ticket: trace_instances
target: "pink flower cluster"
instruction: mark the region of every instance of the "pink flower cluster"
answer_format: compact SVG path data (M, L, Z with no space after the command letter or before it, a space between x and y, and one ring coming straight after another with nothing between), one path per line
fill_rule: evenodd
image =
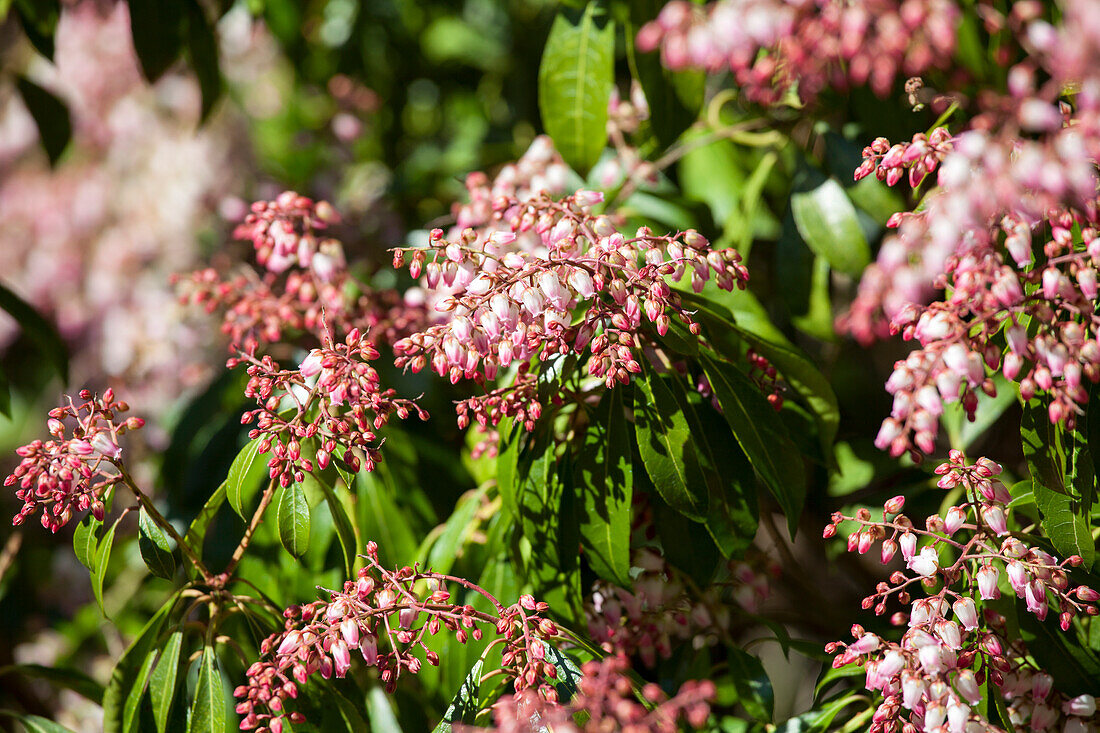
M641 27L635 43L642 52L660 48L662 61L669 69L700 68L713 72L729 70L747 99L763 104L776 104L793 88L804 101L811 101L828 86L840 90L867 83L880 96L887 96L899 74L918 76L930 68L943 65L953 55L959 10L952 0L860 0L853 2L830 0L717 0L704 8L685 0L675 0L665 5L657 19Z
M285 610L285 629L267 638L260 647L265 660L254 663L247 671L248 683L235 688L234 696L242 699L235 710L243 717L239 729L281 733L286 718L292 723L304 720L300 713L287 711L287 706L312 674L319 673L324 679L345 677L352 663L352 653L357 650L367 666L377 667L389 693L394 690L402 674L417 674L424 662L438 666L438 654L430 649L426 641L445 629L461 643L482 638L484 626L493 630L499 637L502 671L512 679L515 692L532 691L543 699L554 703L558 696L552 684L558 670L546 658L547 640L558 636L556 625L542 615L549 606L526 595L507 607L481 588L461 578L404 567L391 571L379 565L376 544L368 541L365 558L368 564L339 591L329 591L329 599ZM492 612L480 612L470 605L453 603L448 583L479 594L492 603Z
M526 201L506 196L494 201L494 226L481 230L467 229L448 239L440 229L432 231L427 248L408 248L395 250L395 267L407 263L414 278L423 276L427 290L451 292L436 303L436 310L450 315L448 320L394 343L397 366L418 371L428 366L454 383L462 379L491 380L512 364L528 362L536 353L543 361L557 354L589 352L587 371L610 387L641 371L635 350L649 338L642 328L644 318L662 336L670 328L673 316L694 332L699 328L665 279L681 280L689 271L693 287L698 291L712 275L722 289L743 288L749 276L735 249L716 250L694 230L659 237L643 226L630 239L617 230L609 217L593 215L591 209L604 200L601 193L583 190L558 201L544 192ZM491 405L473 405L478 423L494 423L517 408L498 399Z
M654 668L659 660L671 656L674 642L706 643L731 632L737 607L751 613L757 612L761 603L771 595L768 578L744 561L731 561L728 567L729 579L709 585L700 598L691 594L679 575L659 554L647 549L635 551L632 565L642 570L634 580L632 591L603 581L596 583L587 610L589 635L605 649L639 657L647 668ZM730 596L736 605L731 607Z
M66 404L49 411L48 429L53 439L45 441L37 439L15 451L23 459L5 480L4 486L18 486L16 497L25 503L13 520L13 525L19 525L40 509L42 526L55 533L72 518L74 513L90 510L101 521L105 513L104 495L114 486L124 480L119 470L121 456L120 437L128 431L142 428L145 421L137 417L121 418L130 409L125 402L115 400L113 390L108 388L101 397L83 389L79 394L80 404L66 396ZM74 423L67 428L66 419Z
M576 697L564 704L550 704L527 691L503 698L493 706L495 733L537 733L548 730L564 733L602 733L606 731L621 731L625 733L675 733L681 729L677 722L682 718L693 728L702 728L707 722L710 712L709 702L717 695L714 683L708 680L686 682L671 699L654 683L646 683L640 691L645 703L638 700L628 674L629 663L625 655L617 654L583 664ZM455 726L457 732L472 733L471 728Z
M987 678L1011 703L1022 723L1029 718L1033 731L1048 730L1059 720L1059 699L1072 717L1092 718L1096 706L1051 693L1049 676L1029 668L1020 642L1007 643L1002 618L982 602L1000 597L1002 573L1013 591L1036 617L1043 621L1054 604L1063 630L1068 629L1075 614L1097 615L1100 593L1086 586L1071 587L1067 569L1082 562L1076 556L1060 562L1040 548L1031 547L1008 533L1006 513L1010 494L997 477L1002 467L984 457L969 466L960 451L952 451L949 461L936 468L941 489L963 488L966 501L928 519L923 530L901 513L905 498L898 496L885 503L881 521L874 521L866 508L849 517L837 512L823 534L831 538L843 522L856 522L859 528L848 536L848 550L866 554L878 542L883 564L890 564L899 550L908 570L893 572L862 605L884 615L891 599L909 608L892 616L893 623L908 627L897 644L853 626L854 643L830 643L827 652L839 651L833 666L855 663L866 665L868 690L880 690L885 696L874 715L872 731L918 730L957 733L986 729L987 722L976 706L982 697L979 687ZM923 585L932 595L914 598L917 585ZM1082 730L1080 719L1067 730Z
M255 202L244 222L235 231L235 237L252 243L258 263L265 269L261 274L249 269L225 278L211 267L176 278L182 303L201 305L208 313L223 312L222 331L229 336L231 349L250 350L307 332L321 339L324 318L339 333L349 333L352 329L369 330L380 343L389 343L425 325L426 310L391 290L375 290L351 280L340 241L322 235L328 225L339 220L332 206L324 201L316 202L288 190L272 201Z
M243 414L241 423L257 425L249 433L250 440L261 438L259 453L272 452L268 465L271 480L278 479L283 486L302 481L306 472L325 469L339 446L343 451L342 460L352 471L372 471L380 457L377 432L395 414L403 420L415 411L421 420L428 420L428 413L411 401L397 398L393 389L381 389L379 375L368 363L380 355L364 334L353 328L341 343L326 332L322 348L312 349L296 370L284 370L268 355L259 358L249 353L227 360L230 368L245 362L249 379L245 391L246 396L256 399L261 407ZM313 460L302 453L304 441L319 443Z

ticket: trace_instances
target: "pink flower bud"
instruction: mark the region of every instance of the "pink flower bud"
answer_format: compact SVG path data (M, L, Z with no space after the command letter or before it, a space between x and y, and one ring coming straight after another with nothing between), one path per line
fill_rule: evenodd
M965 512L961 507L953 506L947 512L944 521L944 531L949 536L953 535L965 522L966 516Z
M895 514L901 512L905 503L905 497L901 495L898 495L887 501L884 505L884 512L887 514Z
M333 658L335 675L340 678L344 677L350 666L350 656L347 644L343 639L337 639L332 645L330 650Z
M378 659L377 642L377 638L372 634L366 634L361 637L359 648L367 665L372 666L376 664Z
M969 598L963 598L956 601L952 607L957 619L965 630L972 630L978 627L978 619L976 607L974 601Z
M955 680L955 686L961 696L968 702L973 705L978 704L982 698L982 693L974 672L968 669L965 669L960 671Z
M299 366L299 373L304 377L311 377L320 373L322 369L322 363L324 356L323 352L319 349L312 349Z
M875 651L880 647L880 639L876 636L872 634L866 634L852 644L847 647L848 651L853 654L860 655Z
M291 630L284 638L277 649L277 655L288 655L294 653L299 648L301 633L297 630Z
M917 543L917 535L907 531L902 534L898 541L903 557L907 562L913 559Z
M996 535L1002 536L1008 533L1007 522L1003 509L997 505L991 505L987 504L982 506L981 513L983 520Z
M1089 718L1095 714L1096 710L1096 701L1094 695L1083 694L1066 701L1062 707L1064 714L1078 716L1084 718Z

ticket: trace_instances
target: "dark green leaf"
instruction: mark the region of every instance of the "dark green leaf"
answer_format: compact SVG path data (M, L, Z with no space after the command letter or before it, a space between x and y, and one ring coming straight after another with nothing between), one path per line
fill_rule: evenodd
M787 517L789 532L794 535L805 497L806 487L805 472L797 451L786 436L784 428L778 416L756 386L743 374L733 366L704 355L702 359L704 370L722 409L725 418L745 454L774 496Z
M31 306L6 287L0 284L0 309L4 310L17 321L26 337L31 340L60 376L63 383L68 384L68 350L54 326L42 316Z
M720 554L713 540L703 525L672 509L662 502L654 501L654 520L655 528L666 558L671 565L687 575L701 587L706 587L710 582L720 559Z
M104 690L103 686L82 672L76 670L58 667L50 667L34 664L17 664L0 667L0 677L7 675L17 675L30 678L44 680L54 687L69 689L98 704L102 701Z
M277 500L277 520L280 540L284 548L292 555L299 558L303 556L309 547L311 524L310 508L303 489L301 485L295 483L282 489Z
M19 16L24 32L31 43L41 54L52 61L54 54L54 37L60 16L61 9L59 0L14 0L14 7Z
M577 488L580 492L580 533L589 564L599 577L629 588L631 511L633 484L632 450L630 428L624 416L623 387L606 391L593 414L576 467Z
M203 649L199 670L197 683L188 726L188 733L223 733L226 728L226 704L222 679L213 648L208 646Z
M226 480L226 497L230 505L241 518L247 520L246 512L250 506L252 499L268 477L268 469L264 454L258 453L262 438L257 438L247 443L234 459L229 469Z
M2 366L0 366L0 413L10 419L11 415L11 398L10 381Z
M483 486L463 496L458 502L455 509L445 523L442 533L435 539L426 555L427 566L436 572L448 573L475 526L475 517L482 504L487 487ZM417 555L424 557L424 547Z
M159 658L152 672L149 683L149 692L155 721L158 733L165 733L174 699L176 694L180 656L183 634L182 630L176 630L170 635L162 648Z
M614 24L603 12L602 4L593 0L582 11L562 10L555 18L543 53L538 80L539 109L544 126L564 160L583 175L595 164L604 148L607 137L608 104L614 79L614 59L615 41Z
M673 389L680 388L647 369L643 378L637 379L634 404L635 431L640 455L645 469L658 493L670 507L697 521L705 520L709 499L707 485L693 447L691 431Z
M730 648L729 653L730 675L738 694L739 702L751 716L762 722L771 723L773 715L774 696L770 680L759 659L737 648Z
M135 50L143 74L148 81L154 82L162 76L179 56L183 43L184 24L186 20L186 10L183 0L128 0L130 15L131 33Z
M810 190L792 192L790 204L795 223L803 239L814 252L829 262L832 268L857 278L870 261L870 250L854 207L841 186L835 179L826 179Z
M158 577L166 579L171 579L175 573L176 563L171 543L166 533L153 520L143 507L139 516L139 549L143 560L151 572Z
M514 485L515 495L512 501L515 507L515 515L524 536L530 543L537 563L553 569L566 570L575 566L577 537L571 552L562 550L568 544L563 529L576 527L576 511L563 511L565 488L562 478L566 471L556 455L556 444L550 425L538 425L534 433L527 435L518 457Z
M86 568L94 571L95 563L95 556L98 545L97 535L104 523L98 520L89 512L77 525L74 531L73 544L76 557Z
M198 80L202 98L202 106L201 119L207 119L215 104L222 94L223 88L218 59L218 49L214 26L208 21L201 5L197 0L186 0L186 49L188 58Z

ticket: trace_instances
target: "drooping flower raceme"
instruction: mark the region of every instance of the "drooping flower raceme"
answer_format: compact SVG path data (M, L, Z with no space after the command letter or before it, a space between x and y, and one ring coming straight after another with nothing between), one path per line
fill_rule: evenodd
M427 420L429 414L410 400L398 398L393 389L382 389L377 372L367 363L380 355L365 335L353 329L342 341L336 341L326 332L322 347L311 351L296 369L284 370L268 354L261 357L246 353L228 360L230 368L245 363L249 379L245 391L246 396L256 399L261 406L242 415L242 423L256 425L249 433L250 440L260 439L259 453L272 452L268 465L270 477L285 486L302 481L306 472L325 468L339 446L344 464L352 470L373 470L380 456L376 431L383 427L393 414L402 419L415 412L421 420ZM318 444L314 460L304 455L302 444L309 439Z
M480 230L468 229L449 239L438 229L431 233L427 248L396 249L395 266L408 265L414 277L423 277L428 291L437 294L435 308L450 319L395 343L396 366L419 371L427 366L454 382L464 379L492 382L500 371L519 363L521 372L508 392L510 399L499 393L460 407L460 418L472 410L478 422L495 424L503 416L518 416L524 423L538 418L539 405L530 398L534 377L523 365L537 354L542 361L557 355L588 353L587 372L610 386L626 382L641 369L636 352L647 339L641 325L649 321L658 334L665 335L675 318L694 334L699 329L668 281L689 277L697 291L713 276L721 288L744 287L749 276L735 249L714 250L703 236L692 230L659 237L643 226L630 238L619 232L609 217L592 214L592 208L602 201L602 193L583 190L559 200L544 193L526 200L503 197L494 202L494 223Z
M1005 699L1017 725L1029 722L1032 731L1051 730L1062 717L1067 731L1084 730L1084 721L1096 722L1090 700L1071 698L1051 689L1051 677L1031 667L1023 643L1009 638L1002 617L985 602L1000 597L1002 578L1040 622L1054 609L1064 631L1078 614L1097 615L1100 593L1086 586L1071 587L1068 570L1082 562L1077 556L1061 561L1008 533L1005 507L1011 496L997 477L1002 467L984 457L969 466L960 451L951 451L950 460L937 468L940 488L962 488L966 501L928 519L922 530L901 512L905 498L898 496L885 503L882 521L873 520L865 508L850 517L837 512L823 534L830 538L844 522L857 522L858 528L848 536L848 550L866 554L878 543L884 565L891 563L899 549L907 571L896 571L863 601L863 607L885 615L891 602L907 607L891 617L895 624L907 628L897 643L853 627L854 642L829 644L826 651L837 652L833 666L857 663L867 667L867 688L884 693L870 730L918 730L956 733L990 729L978 704L983 698L980 686L986 679ZM931 595L915 593L923 585Z
M311 675L345 677L351 665L353 652L369 667L376 667L388 691L393 692L401 675L417 674L424 663L439 665L439 655L429 647L430 639L444 629L461 643L482 638L485 628L501 639L501 668L517 693L529 691L544 701L557 702L557 693L552 684L558 673L547 657L547 640L557 637L557 626L543 615L549 606L526 595L508 607L476 585L461 578L404 567L391 571L379 564L375 542L366 543L367 566L338 591L329 591L329 600L286 609L285 629L267 638L261 645L262 659L247 669L248 682L235 689L242 730L282 732L285 719L293 723L304 721L302 714L286 709ZM471 605L454 602L448 586L475 592L489 601L492 611L478 611Z
M12 523L18 526L40 509L42 526L55 533L78 512L90 510L97 519L102 520L105 512L104 495L124 478L119 471L122 452L120 437L128 431L141 428L145 421L137 417L121 417L129 408L126 403L116 400L112 389L108 388L101 396L82 389L79 403L67 397L65 405L50 410L48 424L52 440L36 440L16 450L22 460L5 480L5 486L17 486L16 497L25 503Z

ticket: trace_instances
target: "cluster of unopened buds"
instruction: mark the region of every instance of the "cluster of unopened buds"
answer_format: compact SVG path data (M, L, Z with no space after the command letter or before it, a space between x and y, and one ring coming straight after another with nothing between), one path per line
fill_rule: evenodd
M268 355L258 357L248 352L227 360L229 368L246 363L249 380L245 389L246 396L256 399L261 407L243 414L242 424L255 424L248 434L251 440L261 439L259 453L272 453L268 464L270 477L285 486L302 481L305 473L326 469L339 447L344 465L357 473L361 468L371 472L380 458L377 432L394 415L403 420L415 412L421 420L428 420L428 413L412 401L395 397L394 390L381 388L378 374L368 362L380 356L365 334L353 329L342 341L337 341L326 331L323 346L309 352L297 369L284 370ZM306 440L319 444L312 459L303 453L303 444Z
M601 581L595 585L586 611L590 636L606 650L614 650L639 659L646 668L654 669L659 659L667 659L672 653L674 640L680 643L687 641L698 647L716 641L719 635L730 634L737 608L754 614L771 593L768 577L744 561L733 561L728 565L729 577L725 580L710 584L700 597L691 594L676 571L657 552L642 548L633 555L632 565L639 569L631 590Z
M879 137L862 151L863 162L854 172L854 179L858 181L872 174L892 187L907 175L910 187L916 188L928 174L933 173L952 149L953 139L947 127L935 127L929 135L922 132L914 134L910 143L891 144L885 137Z
M201 306L209 313L223 312L222 331L229 337L231 349L251 350L302 332L320 334L325 321L342 334L354 328L369 329L378 341L388 343L425 325L426 308L391 290L375 290L351 281L340 241L321 235L328 225L339 220L332 206L325 201L316 202L288 190L272 201L258 201L234 233L235 237L252 243L261 274L248 268L226 277L212 267L174 278L183 303Z
M45 441L37 439L17 449L21 461L4 481L4 486L17 486L16 497L25 503L12 520L17 526L41 509L41 524L54 533L73 518L75 513L89 510L101 521L105 513L104 497L110 488L124 480L119 468L121 456L120 437L129 430L140 429L145 421L137 417L122 417L130 409L125 402L116 400L112 389L108 388L101 397L86 389L79 392L80 403L67 396L64 405L50 410L47 424L51 439Z
M675 0L664 6L657 19L641 27L635 43L642 52L660 48L662 61L669 69L700 68L713 72L731 70L739 88L750 100L764 104L776 103L796 82L798 95L809 102L828 86L839 90L867 83L881 97L889 93L898 74L914 77L952 57L959 9L952 0L881 0L794 2L787 0L717 0L704 8L685 0Z
M301 713L286 710L310 676L318 672L324 679L345 677L352 664L352 653L357 651L367 666L377 668L388 692L393 692L401 675L418 673L424 663L438 666L439 656L426 643L443 629L461 643L482 638L486 628L497 636L489 645L501 645L501 668L518 694L529 690L547 702L557 702L557 690L552 686L558 671L547 658L547 641L559 635L555 624L543 616L549 606L526 595L508 607L478 586L461 578L404 567L391 571L379 564L375 542L366 543L365 567L339 591L328 591L328 599L285 610L285 629L267 638L261 645L262 658L247 670L247 684L237 687L233 695L241 700L235 709L243 717L240 729L281 733L285 719L292 723L304 721ZM481 595L491 606L489 613L453 600L448 585Z
M625 733L675 733L680 730L679 720L683 719L694 729L703 728L710 715L709 702L717 695L714 683L708 680L688 680L670 699L656 683L646 683L639 692L645 703L638 701L632 681L627 675L629 663L625 655L617 654L585 663L581 669L583 676L577 683L577 694L565 704L551 704L528 691L504 697L493 706L495 733L535 733L550 730L560 733L603 733L607 731L621 731ZM456 731L472 733L473 729L463 726L455 726Z
M505 224L507 230L467 230L449 239L440 229L431 232L427 248L396 249L394 266L408 265L414 278L423 276L427 290L441 293L434 307L450 319L395 343L396 366L419 371L428 366L454 383L462 379L494 380L500 370L538 354L543 361L559 354L591 352L586 367L591 376L602 378L608 387L626 382L642 368L636 357L644 318L663 336L676 318L695 334L699 328L665 279L680 280L688 271L697 292L712 275L720 288L745 287L749 275L735 249L714 250L704 236L692 230L659 237L643 226L631 239L618 232L609 217L593 215L590 210L604 199L602 193L584 190L558 200L544 193L525 201L505 196L494 202L494 221Z
M1050 691L1050 677L1029 667L1019 643L1008 644L1003 628L1004 620L983 602L1000 598L1002 574L1015 594L1041 622L1054 604L1063 630L1068 630L1075 615L1097 615L1098 592L1086 586L1071 587L1068 569L1082 563L1077 555L1062 561L1008 534L1006 505L1012 497L997 477L1002 467L983 457L969 466L961 452L952 450L949 461L937 467L940 488L963 491L965 501L927 519L923 530L901 513L905 498L898 496L885 502L881 521L873 520L869 511L861 508L852 518L837 512L823 534L832 537L843 522L856 522L859 528L848 536L848 550L866 554L879 543L883 565L891 563L899 549L908 571L896 571L863 601L863 607L885 615L891 598L909 609L892 615L894 624L907 627L899 644L853 627L854 643L832 642L826 651L838 652L833 666L855 663L866 665L868 690L881 690L885 696L874 716L872 731L918 730L957 733L988 729L977 704L983 698L979 687L987 678L1036 731L1053 729L1063 708L1070 717L1066 730L1085 731L1081 719L1091 719L1096 708L1090 699L1068 699ZM930 595L914 598L917 587L922 585Z

